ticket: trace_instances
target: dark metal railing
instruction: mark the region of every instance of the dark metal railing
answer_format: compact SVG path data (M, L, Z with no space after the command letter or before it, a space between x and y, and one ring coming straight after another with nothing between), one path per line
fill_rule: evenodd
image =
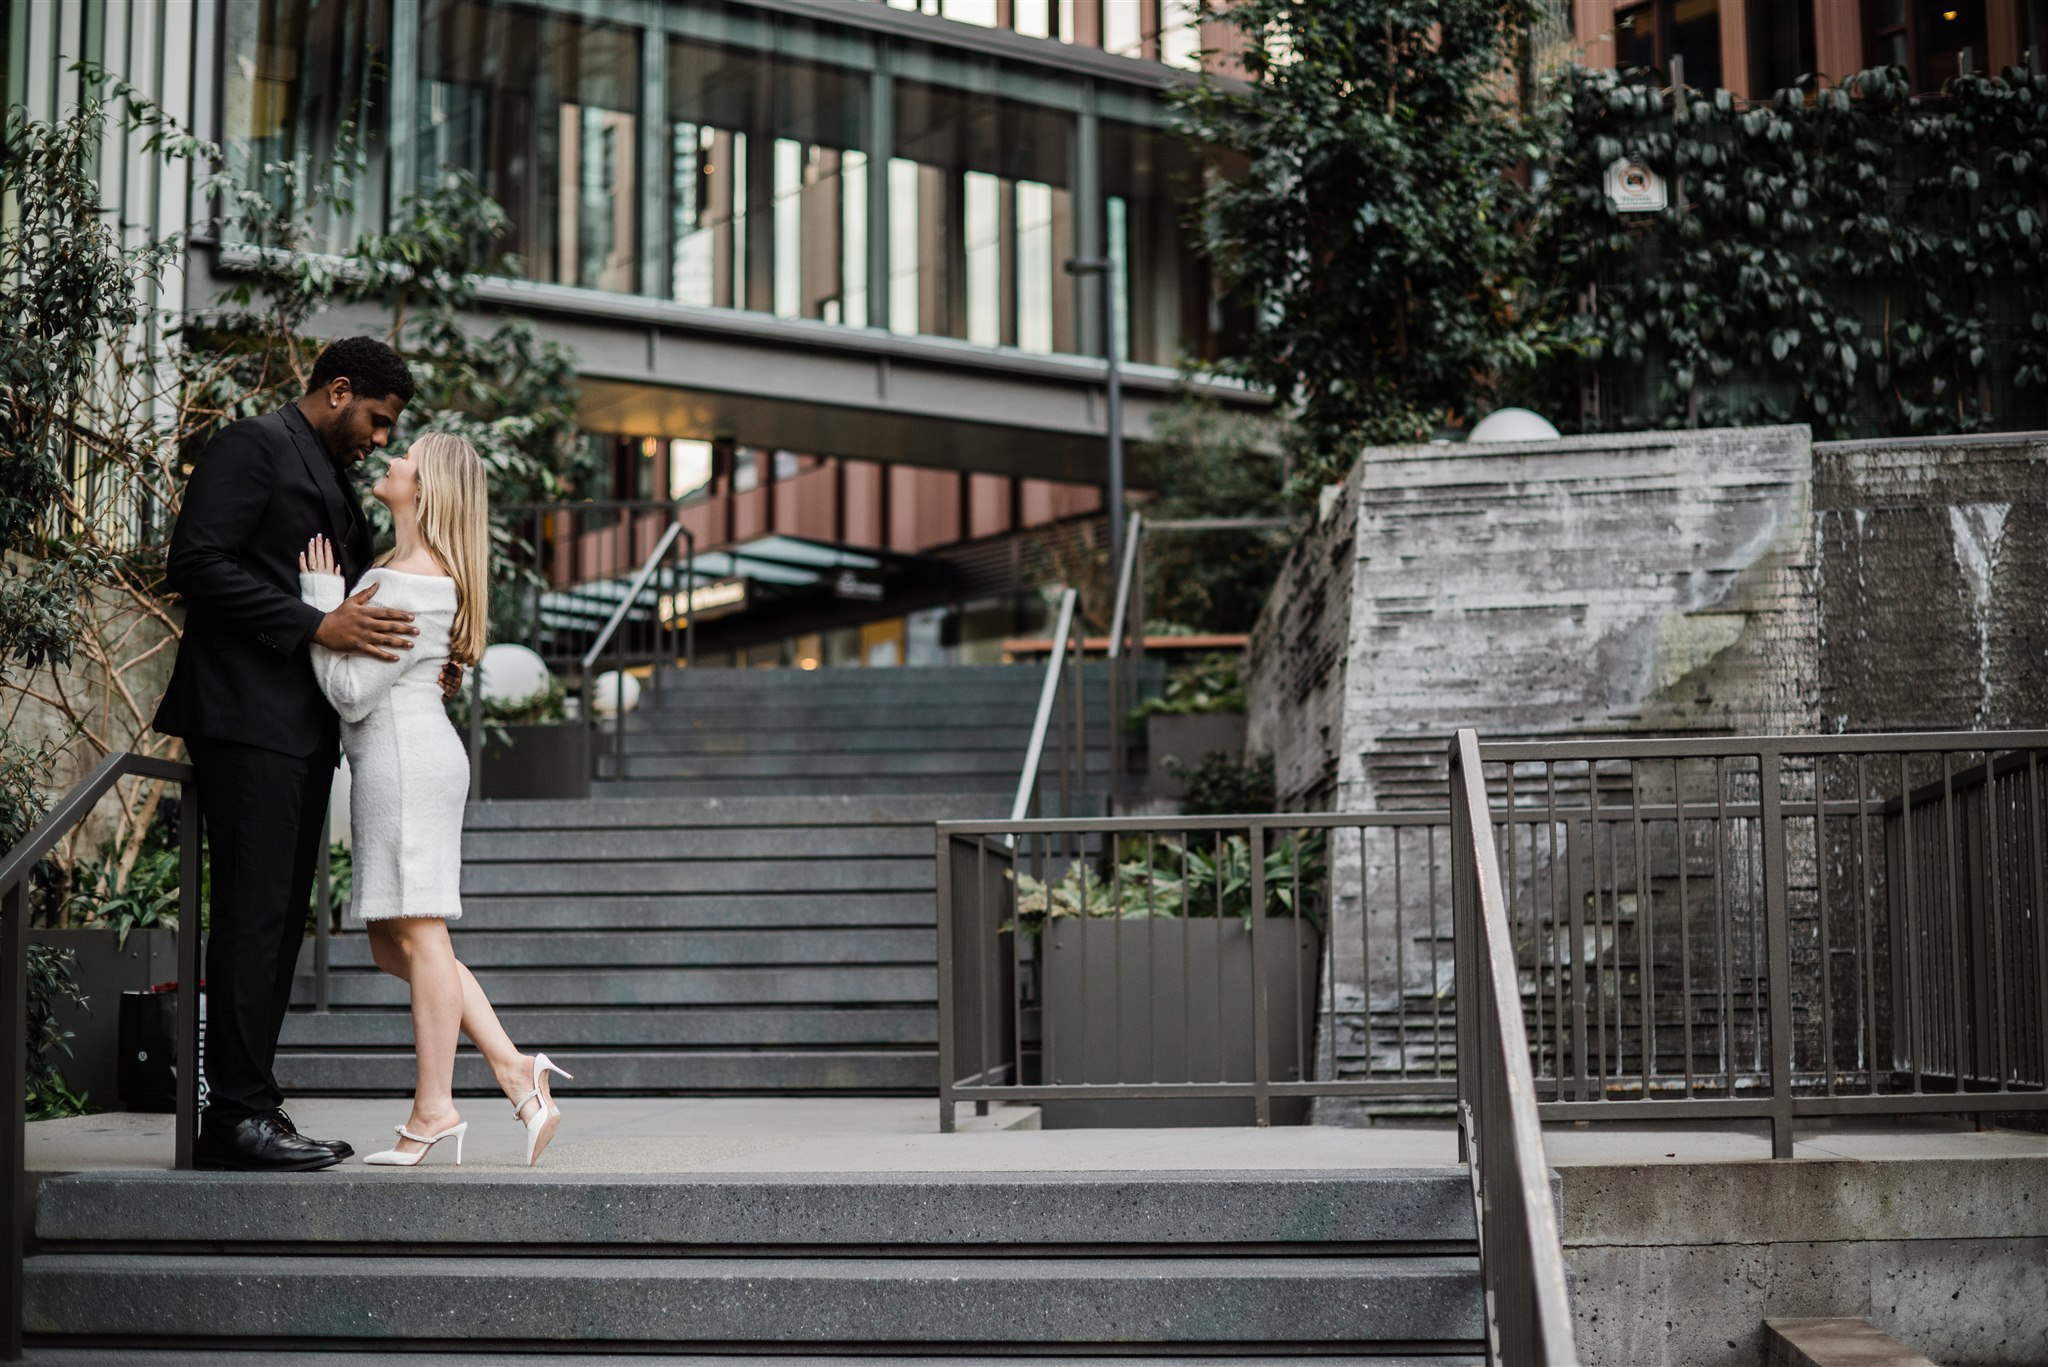
M651 684L658 699L668 667L680 656L687 671L694 663L695 536L679 520L668 525L639 566L625 592L577 664L581 675L580 706L583 723L593 742L589 747L595 776L601 774L601 758L594 740L597 697L593 675L597 664L610 650L615 690L612 723L614 778L625 777L625 669L636 657L652 661ZM644 603L650 610L641 651L628 652L625 626ZM666 562L670 573L662 574Z
M1849 1115L1991 1114L2048 1108L2048 787L2048 731L1482 745L1529 1024L1534 1081L1545 1119L1769 1119L1776 1155L1790 1157L1796 1118Z
M5 1059L0 1065L0 1088L5 1088L9 1118L0 1128L0 1177L7 1184L0 1194L0 1238L5 1240L4 1268L8 1309L0 1328L0 1360L17 1361L23 1356L23 1262L26 1231L34 1204L26 1173L26 1055L28 878L53 847L124 777L142 777L181 784L176 1073L175 1167L186 1170L193 1165L198 1109L198 993L200 989L200 814L196 771L192 766L126 752L103 758L0 863L0 1022L5 1022Z
M1075 589L1062 591L1040 696L1012 805L1012 818L1020 820L1038 809L1045 751L1057 726L1057 774L1060 814L1071 814L1073 801L1086 791L1088 779L1084 675L1085 655Z
M1452 878L1456 952L1457 1091L1461 1161L1470 1169L1488 1328L1488 1363L1521 1367L1569 1367L1577 1362L1558 1224L1546 1163L1523 1012L1520 976L1476 735L1462 729L1453 744L1450 767Z
M940 823L938 827L941 1124L950 1130L957 1104L1242 1101L1230 1114L1248 1124L1296 1118L1312 1097L1451 1099L1455 1081L1442 1046L1452 1030L1448 821L1442 812L1188 817L1169 816ZM1363 1001L1341 1000L1329 964L1388 967L1427 1010L1372 1012ZM1370 1075L1339 1080L1340 1060L1363 1050Z
M1122 553L1111 625L1107 645L1107 682L1106 695L1111 753L1109 795L1113 807L1130 782L1127 719L1139 702L1137 694L1144 663L1146 617L1143 554L1146 521L1142 513L1132 513Z

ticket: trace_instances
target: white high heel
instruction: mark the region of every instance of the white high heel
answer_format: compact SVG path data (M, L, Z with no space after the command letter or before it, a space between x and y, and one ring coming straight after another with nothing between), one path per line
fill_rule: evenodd
M514 1114L526 1131L528 1167L534 1166L552 1138L561 1121L561 1114L544 1085L546 1074L552 1073L573 1081L573 1076L550 1060L546 1054L540 1053L534 1059L532 1090L513 1104ZM529 1116L525 1108L537 1102Z
M455 1142L455 1165L461 1165L462 1143L467 1127L465 1120L434 1136L416 1134L403 1125L395 1126L399 1138L422 1144L427 1147L416 1151L389 1150L369 1155L362 1160L366 1165L408 1167L419 1165L439 1142L452 1137Z

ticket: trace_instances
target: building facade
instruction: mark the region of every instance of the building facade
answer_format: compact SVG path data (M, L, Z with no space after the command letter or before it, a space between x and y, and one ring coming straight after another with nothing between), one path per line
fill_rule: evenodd
M76 58L103 62L227 151L232 171L283 202L292 182L268 167L318 168L350 127L367 131L368 167L351 214L321 224L337 251L456 168L474 175L507 212L519 276L487 284L483 309L518 308L578 355L586 439L605 448L603 500L679 501L700 550L801 541L800 560L835 550L918 562L883 595L753 610L705 622L707 658L742 662L988 658L1001 637L1034 627L1035 575L1022 538L1092 535L1106 480L1103 346L1113 332L1124 375L1126 441L1143 445L1155 414L1175 400L1185 365L1227 350L1233 325L1188 241L1182 206L1199 185L1198 159L1162 126L1165 94L1189 81L1219 34L1197 22L1193 0L92 0L6 0L7 101L49 118L77 100ZM108 202L139 234L171 231L206 217L184 177L123 148ZM239 246L200 235L175 286L199 309L235 280ZM1111 281L1067 271L1071 258L1108 259ZM894 648L832 649L815 640L881 637ZM335 316L323 330L382 330L380 320Z
M1779 89L1831 84L1856 71L1883 66L1904 67L1918 91L1933 91L1961 72L1994 73L2012 66L2040 71L2048 57L2048 0L1571 0L1573 38L1582 63L1600 68L1651 68L1668 74L1673 57L1681 60L1686 84L1702 90L1726 89L1738 98L1764 99Z

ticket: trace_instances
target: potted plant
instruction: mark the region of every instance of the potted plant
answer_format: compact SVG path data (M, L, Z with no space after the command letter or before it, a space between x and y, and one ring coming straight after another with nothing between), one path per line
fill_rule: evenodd
M1155 798L1178 800L1186 795L1188 775L1210 755L1221 754L1234 762L1242 757L1246 738L1245 696L1236 653L1211 653L1179 665L1168 674L1162 695L1145 701L1131 712L1128 725L1144 730L1149 767L1146 793Z
M1055 880L1017 873L1016 931L1037 941L1041 1076L1046 1084L1253 1081L1255 1073L1253 916L1263 915L1269 1080L1300 1080L1311 1057L1328 880L1325 831L1259 832L1260 853L1245 834L1136 839L1122 843L1107 877L1086 859L1077 859ZM1047 1100L1041 1111L1046 1128L1249 1124L1255 1104L1249 1097ZM1305 1116L1305 1100L1277 1097L1271 1104L1274 1123L1299 1123ZM1253 858L1263 864L1264 907L1253 908Z
M114 846L103 847L98 858L80 858L70 870L58 926L30 929L29 940L43 951L41 978L63 969L63 990L43 992L47 1005L42 1034L69 1056L60 1067L46 1045L45 1100L32 1108L42 1114L63 1114L65 1107L106 1109L116 1105L120 1001L124 992L139 991L177 976L176 939L179 921L180 867L176 839L155 829L124 874Z
M555 798L579 799L589 797L590 763L588 736L584 726L567 724L564 684L542 666L539 687L510 693L492 689L493 671L501 669L498 653L523 647L493 646L485 667L480 788L484 800ZM449 704L450 714L468 745L471 690L465 690Z

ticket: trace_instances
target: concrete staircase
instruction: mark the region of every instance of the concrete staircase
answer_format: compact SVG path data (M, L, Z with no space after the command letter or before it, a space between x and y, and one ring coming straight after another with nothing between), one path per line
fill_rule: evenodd
M546 1050L576 1074L578 1087L609 1093L927 1092L936 1087L936 984L932 821L950 816L990 814L988 797L767 797L480 803L471 807L464 838L463 916L456 943L522 1048ZM302 1094L407 1093L412 1086L411 1029L405 985L374 968L362 934L333 940L330 1012L295 1011L287 1020L277 1069L285 1090ZM466 1047L458 1057L458 1089L488 1094L496 1089L480 1058ZM300 1003L313 1000L310 946L301 960Z
M601 737L598 793L613 795L711 797L840 794L1012 795L1016 787L1045 673L1040 665L868 669L672 671L659 692L643 690L641 707L627 718L621 763L612 736ZM1098 793L1108 767L1108 733L1103 708L1108 676L1099 663L1084 670L1083 696L1088 705L1088 772ZM1049 739L1045 770L1050 777L1056 754ZM1056 779L1046 789L1047 811L1056 792Z
M563 1061L583 1088L619 1093L917 1093L936 1089L936 949L932 823L1006 814L1026 750L1044 670L1014 666L814 671L703 670L670 676L627 721L625 761L588 801L473 803L466 822L459 953L478 976L515 1040ZM360 933L333 940L329 1012L313 1013L312 947L307 945L277 1064L281 1086L296 1094L406 1094L413 1081L406 988L374 967ZM466 1048L458 1058L457 1089L468 1094L496 1091L480 1058ZM1098 705L1089 764L1098 794L1108 765L1107 730ZM1100 811L1100 796L1075 793L1075 811ZM1106 678L1098 665L1086 680L1099 704ZM1044 804L1057 809L1057 785L1048 783Z
M149 1172L86 1174L45 1180L37 1207L38 1252L25 1268L25 1319L39 1362L237 1362L236 1348L299 1363L328 1351L344 1362L478 1361L459 1352L861 1356L1015 1362L1017 1353L1159 1362L1217 1356L1309 1362L1476 1363L1482 1329L1469 1191L1462 1168L1252 1172L687 1173L655 1176L435 1168L397 1174L350 1166L324 1173L267 1177Z

